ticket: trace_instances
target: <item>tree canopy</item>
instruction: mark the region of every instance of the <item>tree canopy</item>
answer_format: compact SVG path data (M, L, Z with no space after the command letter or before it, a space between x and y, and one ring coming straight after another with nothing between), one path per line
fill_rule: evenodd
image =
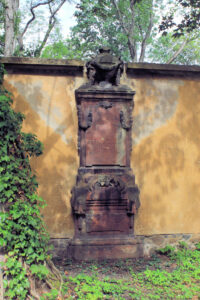
M97 53L99 47L103 45L110 47L112 52L116 55L121 57L124 61L141 62L175 63L180 64L200 64L200 36L199 32L200 18L200 0L93 0L78 0L74 14L76 23L70 30L70 34L67 38L63 38L62 31L58 16L58 12L62 10L64 2L70 2L70 0L0 0L0 55L11 56L28 56L49 58L82 59L86 60ZM7 14L12 11L11 15Z
M176 37L182 36L195 30L200 28L200 0L175 0L175 4L176 10L172 9L168 14L164 16L161 24L160 25L160 30L165 34L167 34L168 29L172 28L173 30L173 36ZM182 12L178 15L182 18L176 18L176 13L177 11Z
M109 46L116 55L121 55L125 61L143 61L148 44L152 41L153 31L153 27L155 20L153 1L149 0L138 1L122 0L117 1L115 0L107 1L109 0L81 0L77 6L75 14L77 21L77 25L73 27L71 37L76 47L82 49L84 57L87 57L94 53L102 44Z
M4 23L1 29L1 41L2 41L0 45L1 49L0 51L6 56L11 56L15 55L19 56L26 55L40 56L53 30L58 24L57 14L65 2L70 0L28 0L24 1L16 0L0 0L0 9L1 13L0 24ZM34 31L34 36L38 29L37 23L39 26L39 30L42 37L38 40L37 45L31 46L29 42L29 47L27 50L27 40L26 38L32 34L32 31ZM46 9L44 17L39 9L43 7L47 8Z

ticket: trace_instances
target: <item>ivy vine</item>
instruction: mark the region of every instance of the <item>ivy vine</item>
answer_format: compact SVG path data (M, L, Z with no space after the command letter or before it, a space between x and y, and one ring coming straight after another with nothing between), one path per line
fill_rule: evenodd
M49 236L46 229L39 209L45 206L45 202L37 193L38 184L30 166L30 158L34 156L38 156L42 154L43 146L34 134L21 132L22 124L25 117L21 112L15 112L11 106L13 102L11 93L6 90L3 85L3 71L1 65L0 72L0 245L4 255L4 260L2 268L3 272L4 299L17 299L21 300L28 299L40 299L36 290L37 281L48 287L52 287L48 277L52 270L49 266L53 267L49 253ZM54 272L57 276L59 278L58 272Z

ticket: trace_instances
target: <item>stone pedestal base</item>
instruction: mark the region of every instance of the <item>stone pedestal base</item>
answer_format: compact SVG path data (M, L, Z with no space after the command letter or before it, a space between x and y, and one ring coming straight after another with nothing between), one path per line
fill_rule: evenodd
M110 259L117 259L134 258L143 257L143 243L134 238L131 234L130 236L107 237L83 238L85 239L77 238L73 239L70 244L68 250L68 257L69 259L85 261L95 260Z

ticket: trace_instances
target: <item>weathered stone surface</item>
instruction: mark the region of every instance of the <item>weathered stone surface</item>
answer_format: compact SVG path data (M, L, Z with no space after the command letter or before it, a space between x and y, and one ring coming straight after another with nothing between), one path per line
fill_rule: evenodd
M95 94L91 91L77 91L76 94L79 122L79 143L80 165L84 167L101 166L130 166L131 138L131 133L132 119L131 115L133 107L133 94L121 93L117 95L113 92L112 94L108 91L103 90L100 92Z
M128 63L126 66L126 70L128 75L132 75L136 77L146 76L150 76L150 77L154 76L165 77L169 76L174 77L188 77L193 76L193 78L199 78L200 74L200 67L197 65L192 65L194 66L188 65L180 65L170 64L142 63Z
M72 242L68 239L52 239L51 241L55 248L53 254L55 259L66 259L66 253L68 253L68 257L77 260L83 260L85 257L88 260L98 260L103 258L107 259L111 259L137 257L148 257L155 253L159 249L164 247L167 245L171 245L177 248L180 242L186 242L186 243L190 249L194 249L196 244L200 242L200 234L192 234L188 235L180 234L168 234L162 235L158 235L144 236L135 236L131 235L127 236L122 235L114 236L90 237L81 237L81 236L74 238ZM191 238L185 238L189 236Z
M53 249L49 252L52 254L53 258L57 260L61 260L66 259L66 254L68 250L67 251L70 241L70 239L62 238L54 238L50 239L50 245L54 246L53 247Z
M110 49L108 48L102 47L104 48L99 49L99 53L96 57L91 60L87 62L86 66L87 70L87 75L89 80L89 84L93 85L100 84L110 83L110 84L118 86L120 83L120 77L123 71L124 64L123 63L120 58L115 57L110 53Z
M133 98L134 92L127 87L119 85L119 79L123 68L123 63L118 59L112 56L109 51L104 49L96 58L87 63L89 83L80 87L76 92L76 100L77 104L79 129L78 134L78 144L80 160L80 167L78 172L76 184L72 191L71 203L74 215L75 225L75 235L70 245L68 255L75 259L84 259L86 260L104 258L118 258L135 257L142 254L140 248L136 247L133 234L134 228L134 217L140 204L139 199L139 190L135 183L135 178L130 168L132 115L133 105ZM118 241L116 245L116 237Z
M95 234L99 236L107 234L113 235L114 234L132 234L133 230L133 223L134 215L139 207L139 191L134 181L134 177L130 169L126 169L126 173L119 168L114 170L114 172L110 169L92 168L94 169L81 168L77 177L77 181L76 185L72 191L72 197L71 202L75 217L76 230L75 237L85 235L87 236Z
M200 241L200 234L191 234L190 237L189 242L192 243L199 243Z
M147 238L147 240L150 240L151 238L152 244L153 244L157 246L159 246L163 245L163 244L165 241L165 237L162 235L155 235L150 238Z
M108 238L104 237L102 239L98 238L80 240L82 239L75 239L70 245L68 255L71 258L77 260L95 260L110 259L129 258L133 257L136 258L144 256L143 250L143 246L142 242L134 239L134 237L125 238L122 236L116 239L111 237Z

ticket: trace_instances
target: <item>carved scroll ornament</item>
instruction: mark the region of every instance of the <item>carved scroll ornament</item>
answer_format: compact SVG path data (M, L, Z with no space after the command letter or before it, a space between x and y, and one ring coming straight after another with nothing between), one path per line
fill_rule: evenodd
M79 106L78 111L78 116L79 128L84 129L82 130L86 130L91 127L92 123L92 112L90 111L86 111L88 110L84 111L80 109L82 108Z
M129 114L129 113L122 111L120 111L120 120L122 128L128 130L132 127L132 122L133 122L132 118Z

